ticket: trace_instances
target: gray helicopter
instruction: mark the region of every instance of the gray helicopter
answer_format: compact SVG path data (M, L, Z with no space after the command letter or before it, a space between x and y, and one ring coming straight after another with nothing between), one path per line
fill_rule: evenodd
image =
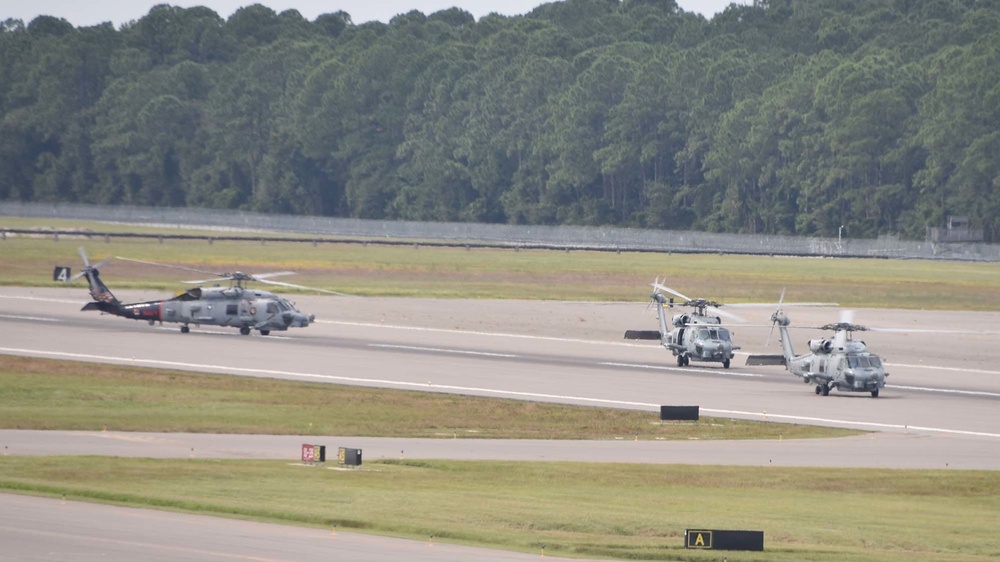
M809 354L795 355L788 330L790 320L781 309L781 295L778 308L771 316L772 328L778 325L783 355L750 355L747 360L747 365L768 365L783 364L789 372L801 378L805 384L815 384L815 394L827 396L832 389L845 392L868 392L873 398L877 398L889 374L885 370L882 360L878 355L869 352L865 342L853 338L854 332L870 331L868 327L852 324L850 311L843 311L840 322L817 327L834 333L833 337L808 340Z
M643 330L629 330L625 332L625 339L644 340L657 340L676 357L677 366L688 366L693 361L722 363L723 367L729 369L735 351L741 348L734 344L730 331L722 326L722 316L740 321L744 320L733 314L720 310L721 303L704 299L691 299L676 291L663 285L658 278L652 284L654 290L650 297L650 305L656 304L659 331ZM694 308L693 312L673 315L669 320L674 329L668 331L667 316L664 307L665 303L670 309L675 306L674 298L665 296L663 292L675 295L685 301L676 305Z
M166 322L179 323L181 333L188 333L191 325L212 325L238 328L241 335L249 335L253 329L265 336L274 331L284 331L294 327L306 327L315 320L314 315L300 312L291 301L271 292L249 288L245 284L251 282L269 284L339 295L337 292L269 280L273 277L295 274L287 271L252 275L244 272L214 273L194 269L120 257L116 259L213 275L216 279L189 281L184 283L202 284L217 280L229 280L229 286L199 287L192 288L170 299L130 303L123 303L114 296L101 279L99 269L108 259L92 265L83 247L79 251L84 263L84 270L71 277L69 267L56 266L53 280L69 282L86 276L93 302L87 303L81 310L92 310L136 320L145 320L151 325Z

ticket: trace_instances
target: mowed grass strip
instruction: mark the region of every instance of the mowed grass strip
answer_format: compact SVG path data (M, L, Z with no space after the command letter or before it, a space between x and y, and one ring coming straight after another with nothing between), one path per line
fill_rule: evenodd
M859 434L851 430L706 417L696 422L659 422L659 412L587 407L481 397L186 372L0 355L0 429L97 430L300 435L343 435L385 437L447 437L525 439L771 439L833 437Z
M1000 310L1000 264L944 261L831 258L826 259L730 255L492 249L438 248L427 246L388 246L355 244L271 242L263 244L258 240L205 242L185 240L101 239L61 237L56 241L50 238L11 237L0 242L5 267L0 272L0 285L55 286L51 279L53 265L71 266L76 273L82 265L77 249L84 245L93 263L115 255L214 272L236 271L261 272L291 270L300 273L290 282L361 296L396 296L449 298L480 298L641 302L648 298L650 281L666 276L666 284L691 298L706 297L724 303L775 302L783 288L789 288L788 301L838 302L841 306L919 309ZM102 267L103 280L112 288L150 288L172 293L188 287L181 282L199 274L114 259ZM85 282L76 281L85 298Z
M683 549L685 528L762 530L765 534L765 553L727 553L730 560L910 562L914 560L985 561L1000 558L1000 481L994 472L645 465L574 463L429 461L390 459L369 460L358 470L339 470L302 466L293 461L166 460L88 457L5 457L0 464L0 490L169 509L312 526L354 530L419 539L462 543L538 553L543 544L548 555L654 560L720 561L725 553Z

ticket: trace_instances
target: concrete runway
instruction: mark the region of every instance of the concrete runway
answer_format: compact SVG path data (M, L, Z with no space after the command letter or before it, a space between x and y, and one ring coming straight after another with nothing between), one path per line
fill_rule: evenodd
M699 405L703 415L847 427L876 433L848 439L759 442L663 442L612 440L601 442L489 442L463 439L401 440L342 437L252 437L64 432L0 432L10 454L89 454L250 458L296 458L301 442L364 448L366 457L485 458L540 460L601 460L610 456L621 462L901 468L1000 469L1000 335L934 334L922 330L998 330L1000 313L857 310L853 321L871 326L908 328L911 332L863 334L872 351L882 355L891 374L880 398L835 392L824 398L779 367L744 367L744 354L727 371L716 363L677 368L670 354L653 342L623 342L625 329L655 329L655 316L642 315L645 304L508 301L459 301L299 296L299 309L316 314L318 321L308 328L267 336L239 336L236 330L204 326L182 335L176 325L156 326L78 310L88 299L84 288L0 288L0 353L241 375L431 391L658 411L660 405ZM768 309L738 311L754 326L731 326L744 353L778 353L776 334L766 348ZM788 308L794 326L819 325L839 320L837 308ZM169 297L155 292L115 291L124 302ZM804 353L806 340L825 334L804 328L793 333L796 352ZM12 523L1 523L0 537L18 538ZM400 556L389 547L375 561ZM13 496L0 496L0 507L7 505ZM478 559L505 560L486 553Z

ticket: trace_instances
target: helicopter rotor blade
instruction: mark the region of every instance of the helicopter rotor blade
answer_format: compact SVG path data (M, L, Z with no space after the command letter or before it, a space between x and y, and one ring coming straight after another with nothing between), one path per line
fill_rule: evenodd
M87 268L91 267L89 260L84 248L82 246L78 248L78 249L85 266Z
M208 279L200 280L188 280L182 281L182 283L189 284L194 284L199 285L203 284L217 281L221 279L226 279L226 277L221 277L217 278Z
M215 272L197 269L184 266L165 264L149 261L130 258L119 256L115 256L116 259L149 265L174 269L184 270L199 273L212 275L221 277L226 275Z
M95 264L91 264L84 248L82 246L77 249L84 263L84 267L83 270L72 276L69 280L71 282L84 276L90 271L97 270L112 259L114 258L108 258Z
M658 280L652 284L654 288L674 295L687 301L691 301L692 299L662 284Z
M282 286L304 290L321 292L339 296L348 296L348 295L334 291L312 287L305 286L283 282L266 280L267 279L257 279L259 282L272 285Z
M252 279L258 281L272 277L292 275L295 275L295 272L289 271L281 271L279 272L274 272L259 274L248 274Z
M777 317L782 311L782 305L785 295L786 289L787 288L783 287L775 310L771 317L772 320L768 335L766 342L766 345L769 345L773 332L774 327L777 322Z
M840 315L840 322L844 324L853 324L854 316L854 311L846 309L845 310L841 310Z
M717 314L738 322L743 323L748 322L743 318L735 314L710 305L707 309L715 314Z

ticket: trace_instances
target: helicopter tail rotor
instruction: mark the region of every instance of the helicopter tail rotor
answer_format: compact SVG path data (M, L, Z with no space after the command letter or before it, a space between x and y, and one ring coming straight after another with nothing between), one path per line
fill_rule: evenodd
M775 312L771 316L771 326L769 330L766 345L770 345L770 340L772 336L775 325L784 320L783 325L788 325L789 321L787 317L783 314L782 305L786 289L783 288L779 298Z
M78 273L69 278L70 282L85 276L101 267L113 258L108 258L95 264L91 264L84 248L82 246L78 248L78 250L84 264L84 268Z

